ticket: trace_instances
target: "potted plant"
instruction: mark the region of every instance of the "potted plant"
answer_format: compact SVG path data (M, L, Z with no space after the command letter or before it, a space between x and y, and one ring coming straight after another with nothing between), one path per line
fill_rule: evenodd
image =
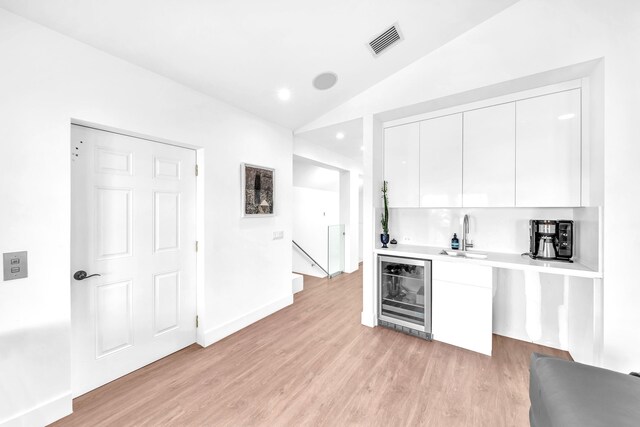
M382 244L382 248L387 248L387 244L389 243L388 222L389 215L388 214L388 208L387 185L387 181L383 181L382 194L383 199L384 203L384 210L381 216L381 223L383 232L380 237Z

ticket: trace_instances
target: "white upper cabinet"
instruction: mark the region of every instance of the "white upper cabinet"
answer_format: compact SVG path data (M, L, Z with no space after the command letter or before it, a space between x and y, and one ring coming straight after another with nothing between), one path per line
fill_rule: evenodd
M463 175L463 207L515 207L515 129L515 103L510 103L464 112Z
M516 168L516 205L524 207L565 207L580 206L581 202L581 93L579 88L528 99L516 102L517 119Z
M420 122L420 207L462 207L462 113L427 120Z
M581 90L573 81L510 96L506 103L490 105L491 100L471 105L466 112L463 107L447 110L448 114L387 128L384 132L384 177L389 183L389 199L391 207L576 207L581 206L582 166L581 117Z
M403 125L384 129L384 178L388 183L389 207L419 207L419 123L411 123Z

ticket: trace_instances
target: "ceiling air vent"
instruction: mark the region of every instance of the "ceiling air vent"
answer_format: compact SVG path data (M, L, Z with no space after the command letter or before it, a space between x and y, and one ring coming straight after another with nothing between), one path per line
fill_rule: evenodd
M378 56L384 51L397 42L402 40L402 36L396 23L386 30L377 36L372 40L368 43L371 50L374 56Z

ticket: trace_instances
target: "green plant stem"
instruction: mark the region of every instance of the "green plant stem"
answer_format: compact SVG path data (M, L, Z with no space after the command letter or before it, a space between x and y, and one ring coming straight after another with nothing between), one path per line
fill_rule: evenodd
M384 234L388 234L388 219L389 215L388 208L387 183L387 181L383 181L383 185L382 189L384 205L384 211L381 215L381 223L383 231Z

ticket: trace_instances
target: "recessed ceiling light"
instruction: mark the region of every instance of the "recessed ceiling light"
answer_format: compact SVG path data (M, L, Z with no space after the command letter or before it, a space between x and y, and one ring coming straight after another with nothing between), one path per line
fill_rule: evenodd
M573 113L567 113L569 114L565 114L558 116L558 120L567 120L575 117L575 114Z
M363 150L364 152L365 147L363 144L360 148L362 152Z
M277 93L279 99L283 101L285 101L289 100L291 96L291 92L290 90L286 88L281 88L283 89L279 89Z
M314 78L312 83L315 88L319 90L326 90L332 88L336 83L338 78L336 74L332 72L326 72L320 74Z
M339 141L340 140L344 139L345 135L343 132L340 132L336 133L336 137Z

